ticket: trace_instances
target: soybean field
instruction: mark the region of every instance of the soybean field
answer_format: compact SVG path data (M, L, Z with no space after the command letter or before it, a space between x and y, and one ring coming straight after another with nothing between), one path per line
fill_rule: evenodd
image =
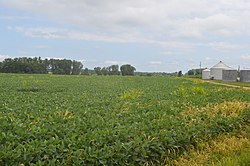
M250 123L250 91L239 88L233 88L209 84L197 79L169 77L86 76L40 75L10 74L0 74L0 165L169 165L179 165L172 161L177 161L179 157L193 149L198 149L201 142L208 142L218 138L223 134L239 130Z

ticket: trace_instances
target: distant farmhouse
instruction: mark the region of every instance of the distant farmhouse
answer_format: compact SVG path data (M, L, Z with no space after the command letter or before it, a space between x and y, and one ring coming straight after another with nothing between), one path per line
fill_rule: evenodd
M250 69L246 70L237 71L237 70L225 64L221 61L220 62L212 67L213 68L203 70L202 73L202 79L223 80L221 81L233 82L237 81L239 75L240 78L240 81L245 82L250 82Z

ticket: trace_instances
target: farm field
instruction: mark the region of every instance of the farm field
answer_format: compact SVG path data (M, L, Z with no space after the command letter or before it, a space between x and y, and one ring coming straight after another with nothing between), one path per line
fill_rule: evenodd
M243 149L249 145L249 137L247 133L250 120L250 91L241 89L209 84L197 79L188 79L172 77L132 77L110 76L77 76L43 75L0 74L0 165L103 165L181 165L182 161L188 162L185 156L196 155L195 150L201 149L205 151L214 144L214 149L218 149L216 140L222 145L221 140L225 140L231 145L236 142L243 142L239 145ZM209 164L209 156L205 156L207 160L201 161L205 164ZM241 155L249 154L248 150ZM228 162L224 158L221 163ZM228 135L233 136L228 139Z

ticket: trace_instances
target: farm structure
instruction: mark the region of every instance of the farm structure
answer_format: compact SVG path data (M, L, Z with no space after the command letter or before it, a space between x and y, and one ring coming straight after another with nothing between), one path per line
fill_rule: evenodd
M228 70L233 71L234 69L228 66L221 61L219 63L213 66L210 70L211 70L210 75L211 79L218 80L223 80L223 70ZM236 77L235 80L236 82ZM235 71L237 71L236 69Z
M222 80L224 81L231 82L235 82L237 80L238 72L238 71L233 69L231 70L222 70Z
M206 69L202 71L202 79L206 79L221 80L226 81L233 82L237 80L238 72L237 70L225 64L221 61L219 63L215 65L210 69Z
M240 73L240 81L243 82L250 82L250 69L244 69L246 70L241 70Z
M206 69L202 71L202 79L205 79L206 80L210 79L210 71L211 73L210 69Z

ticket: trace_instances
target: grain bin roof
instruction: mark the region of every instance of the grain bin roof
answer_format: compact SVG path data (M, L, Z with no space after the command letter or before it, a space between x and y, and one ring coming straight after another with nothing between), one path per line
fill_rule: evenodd
M234 69L228 66L221 61L217 64L215 65L210 69L219 69L230 70L234 70Z

